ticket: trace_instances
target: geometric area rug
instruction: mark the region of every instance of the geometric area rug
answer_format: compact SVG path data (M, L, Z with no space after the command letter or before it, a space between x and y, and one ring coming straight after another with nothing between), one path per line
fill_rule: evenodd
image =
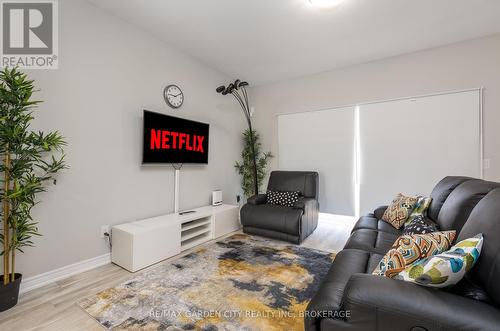
M94 295L79 301L78 305L108 330L202 330L206 331L229 330L303 330L304 312L308 303L318 288L320 282L327 272L336 254L328 253L278 241L241 234L237 234L204 247L171 262L143 272L115 287L104 290Z

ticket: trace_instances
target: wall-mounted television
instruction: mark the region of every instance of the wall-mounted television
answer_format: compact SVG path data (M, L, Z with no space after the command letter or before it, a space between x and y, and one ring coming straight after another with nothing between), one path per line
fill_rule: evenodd
M184 119L144 110L143 121L144 126L143 135L143 164L181 163L204 164L208 164L209 136L209 124Z

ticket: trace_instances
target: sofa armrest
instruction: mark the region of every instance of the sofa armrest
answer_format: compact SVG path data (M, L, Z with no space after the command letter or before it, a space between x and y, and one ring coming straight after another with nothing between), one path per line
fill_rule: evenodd
M256 205L265 204L267 200L267 195L265 194L257 194L247 199L247 203L252 205Z
M380 206L374 210L374 216L378 219L380 220L388 207L389 206Z
M300 197L299 200L294 203L293 208L305 210L308 206L312 206L316 204L317 202L317 200L312 198L308 198Z
M494 306L437 289L424 287L411 283L369 274L354 274L350 279L345 290L343 301L345 311L349 311L348 323L366 330L386 329L403 330L410 330L417 327L421 327L427 330L495 330L500 324L500 310Z

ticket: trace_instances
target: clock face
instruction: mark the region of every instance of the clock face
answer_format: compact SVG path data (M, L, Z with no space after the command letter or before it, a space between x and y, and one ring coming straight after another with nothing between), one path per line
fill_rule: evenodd
M164 98L168 105L173 108L176 109L182 106L184 99L183 93L182 92L178 86L174 85L170 85L165 88L164 93Z

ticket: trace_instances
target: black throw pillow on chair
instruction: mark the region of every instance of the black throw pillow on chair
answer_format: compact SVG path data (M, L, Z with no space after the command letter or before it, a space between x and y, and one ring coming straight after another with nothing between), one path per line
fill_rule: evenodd
M269 190L268 192L267 190L267 204L277 205L282 206L289 207L293 207L295 203L299 200L300 195L300 191L273 191Z

